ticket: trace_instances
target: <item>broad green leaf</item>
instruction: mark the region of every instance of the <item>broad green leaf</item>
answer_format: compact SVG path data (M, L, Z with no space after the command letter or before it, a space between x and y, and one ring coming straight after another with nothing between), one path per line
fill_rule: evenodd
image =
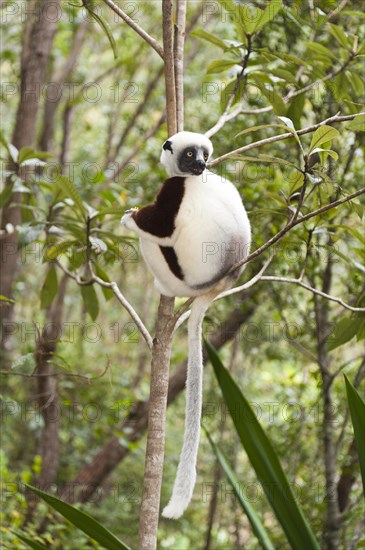
M31 147L22 147L19 152L18 160L20 164L26 160L30 158L35 158L36 155L34 154L35 152L33 148Z
M65 192L67 196L71 198L84 218L86 217L86 210L84 206L81 198L75 186L71 180L64 176L59 176L57 179L57 183L60 185L61 189Z
M318 43L314 42L306 42L305 44L308 48L321 56L332 60L336 60L337 62L337 56L330 50L324 46Z
M327 343L327 347L329 351L331 351L336 348L348 342L355 337L364 322L360 315L352 315L349 317L343 317L338 320L334 325L334 329L328 338Z
M243 78L238 83L237 78L235 78L229 82L220 95L221 103L222 108L225 109L227 104L231 97L234 93L234 98L232 104L233 105L240 101L242 97L244 91L245 83Z
M267 99L272 106L276 115L285 115L287 110L287 106L279 94L275 92L272 88L270 89L266 87L261 76L262 75L252 74L251 75L256 85Z
M273 75L283 79L286 83L296 84L297 85L298 83L296 79L294 74L288 70L280 68L279 68L271 70L271 74Z
M257 21L255 22L253 30L251 32L255 33L259 30L276 16L282 6L281 0L273 0L266 4L265 10L259 10L261 12Z
M347 127L349 129L356 132L357 131L365 131L365 114L358 114L360 115L356 115L354 119L350 121Z
M46 275L46 277L41 290L40 295L41 304L41 308L44 309L50 305L53 301L57 293L58 287L57 273L54 265L50 265Z
M348 379L346 375L344 375L345 379L347 396L349 407L355 438L357 450L359 457L363 488L365 492L365 436L364 438L365 430L365 404L357 391Z
M75 507L70 505L55 497L27 484L25 484L31 491L43 499L48 504L74 525L94 540L109 550L130 550L128 546L127 546L110 531L89 515Z
M209 63L207 70L207 74L219 73L224 71L236 65L237 65L237 60L234 60L222 59L220 60L216 60Z
M284 123L293 135L295 138L302 152L304 153L302 145L300 139L294 126L294 124L292 120L290 118L282 116L277 117L284 122Z
M338 155L335 151L328 149L319 148L317 147L310 152L310 155L314 155L313 154L322 152L326 153L330 156L336 160L338 160Z
M339 132L334 128L327 125L325 125L318 128L314 133L312 137L311 145L310 146L309 153L315 148L319 147L326 142L330 141L338 136Z
M350 70L346 72L346 75L354 91L358 96L362 96L364 93L365 87L363 79L355 72Z
M11 532L13 533L21 540L34 550L46 550L50 547L45 546L42 544L34 540L34 538L31 539L31 538L20 533L18 531L12 530Z
M3 191L0 194L0 208L3 208L10 200L12 196L14 184L13 182L5 184Z
M86 311L88 312L91 317L94 322L98 316L99 310L99 304L97 295L95 290L94 285L89 285L85 286L81 286L81 292Z
M256 25L260 19L262 10L251 5L242 5L238 4L238 11L241 27L241 31L243 30L245 34L253 34Z
M261 545L259 546L265 550L276 550L270 539L268 534L263 524L255 510L247 500L243 498L242 493L240 490L240 484L238 480L219 447L214 443L209 433L205 427L203 427L212 448L221 467L226 475L228 480L231 485L236 496L250 523L253 531Z
M302 510L297 502L276 454L271 444L248 402L227 370L222 364L216 351L206 341L206 346L209 358L212 362L215 374L222 391L225 401L230 411L240 410L240 414L232 414L232 419L243 446L275 514L283 529L292 548L307 548L313 550L319 550L320 546L304 516Z
M219 47L224 50L227 48L227 44L225 42L214 35L208 32L203 29L197 29L190 33L190 35L196 37L201 38Z
M21 164L25 161L31 159L35 159L44 160L49 158L52 157L52 154L47 152L39 151L34 150L32 147L24 147L20 149L18 161L20 165Z
M301 93L290 100L288 109L286 114L288 118L292 120L295 127L301 127L301 118L303 113L305 100L305 93Z
M345 48L348 49L349 47L349 43L346 35L342 27L339 26L334 24L329 24L329 31L332 36Z
M101 267L97 262L93 265L96 275L104 281L106 282L110 282L110 279L107 274ZM101 287L104 297L106 301L110 300L114 295L114 294L113 290L109 288Z

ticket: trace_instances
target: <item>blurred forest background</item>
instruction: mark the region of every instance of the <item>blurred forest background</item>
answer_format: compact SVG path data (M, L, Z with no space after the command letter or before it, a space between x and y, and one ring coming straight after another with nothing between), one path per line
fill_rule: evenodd
M71 503L76 502L131 547L136 548L144 462L151 354L134 321L107 287L77 284L88 278L89 261L100 280L115 281L153 335L159 296L139 253L138 242L121 227L120 219L125 209L150 203L166 177L159 161L161 145L167 137L163 64L158 54L102 1L88 3L96 17L74 1L1 1L2 144L1 241L2 504L1 533L4 548L27 548L13 528L52 548L68 549L100 547L25 490L28 482ZM248 290L218 301L209 309L203 335L212 342L251 405L275 449L296 496L322 548L360 548L365 546L362 489L359 462L347 402L343 372L360 392L365 374L363 349L364 267L363 195L294 227L281 241L264 277ZM278 116L288 117L298 131L332 117L360 113L364 97L363 60L365 55L363 2L316 0L283 2L271 19L256 30L243 21L233 0L188 1L185 53L185 129L210 134L217 157L247 144L288 131ZM301 216L356 192L363 186L364 115L333 124L334 130L314 154L311 134L275 142L234 155L212 168L238 187L252 223L253 251L277 233L300 202ZM202 435L198 464L198 480L191 506L178 522L160 519L158 547L176 550L261 548L206 438ZM240 483L241 495L256 509L276 548L290 548L242 447L209 363L204 372L203 422L226 456ZM186 323L173 338L162 504L168 502L183 434ZM140 26L162 44L161 2L154 0L116 2ZM246 265L240 284L254 276L269 258L269 249ZM250 5L261 10L270 3L252 1Z

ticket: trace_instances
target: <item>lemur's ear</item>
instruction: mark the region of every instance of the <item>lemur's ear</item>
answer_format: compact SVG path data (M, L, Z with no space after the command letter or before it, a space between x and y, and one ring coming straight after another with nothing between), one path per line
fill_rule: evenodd
M163 144L163 150L167 150L171 151L171 155L172 153L173 155L172 142L168 140Z

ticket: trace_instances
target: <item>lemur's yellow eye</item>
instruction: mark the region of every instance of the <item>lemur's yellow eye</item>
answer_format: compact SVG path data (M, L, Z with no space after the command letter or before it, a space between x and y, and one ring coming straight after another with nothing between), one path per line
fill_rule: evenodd
M188 157L192 157L193 156L193 152L191 151L189 151L186 153Z
M204 156L204 160L208 160L208 156L209 157L207 153L205 153Z

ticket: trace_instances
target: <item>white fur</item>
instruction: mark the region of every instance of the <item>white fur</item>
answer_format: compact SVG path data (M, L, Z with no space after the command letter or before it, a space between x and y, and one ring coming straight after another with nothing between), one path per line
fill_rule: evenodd
M197 296L210 289L199 290L193 287L208 282L223 271L230 251L235 263L248 254L250 243L250 225L238 191L230 182L206 170L202 175L185 177L185 194L175 222L175 230L169 238L161 239L149 234L145 236L132 219L133 225L128 223L128 227L136 231L141 236L141 251L146 262L155 276L158 289L167 296ZM160 251L158 244L174 247L180 265L186 280L182 281L171 272Z
M161 164L163 164L166 169L169 176L186 176L186 174L180 171L177 166L177 158L180 152L187 147L192 146L204 147L208 150L209 158L213 152L213 146L210 140L205 135L186 131L182 131L167 139L172 143L173 152L167 149L167 150L162 149L160 160Z
M205 312L216 295L232 284L232 279L224 276L231 266L248 255L251 237L249 220L239 194L232 183L207 170L197 177L180 173L176 163L179 151L190 146L205 147L210 156L213 150L210 140L203 135L189 132L180 132L168 139L172 142L173 154L168 150L163 150L160 159L170 176L185 176L185 193L175 220L175 229L170 237L160 238L140 230L128 211L122 218L122 223L140 236L141 250L147 264L154 275L157 288L165 296L197 296L193 303L188 326L189 353L188 360L186 415L184 439L172 496L169 503L162 512L165 517L177 519L182 515L191 500L196 478L196 466L199 441L202 398L202 374L203 370L202 347L202 323ZM178 278L170 271L159 246L173 246L184 275L184 281Z

